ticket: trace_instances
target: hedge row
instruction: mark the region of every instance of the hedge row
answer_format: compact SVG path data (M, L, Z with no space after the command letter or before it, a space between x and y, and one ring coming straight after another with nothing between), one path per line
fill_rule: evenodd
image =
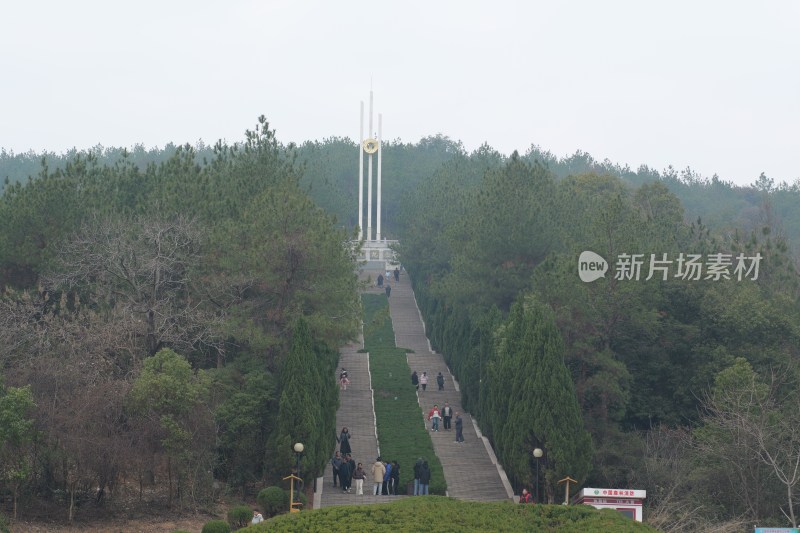
M248 531L328 533L363 531L396 533L424 531L428 533L515 532L524 531L570 533L655 533L656 529L632 520L613 510L597 510L589 506L521 505L509 502L493 503L462 501L443 497L432 496L423 498L408 498L385 504L332 507L311 512L280 516L266 523L251 527Z

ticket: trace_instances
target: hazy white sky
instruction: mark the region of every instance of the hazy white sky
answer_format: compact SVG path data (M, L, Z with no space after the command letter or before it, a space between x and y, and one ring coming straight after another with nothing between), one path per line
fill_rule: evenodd
M359 137L359 101L368 99L372 79L376 111L383 114L383 138L413 142L437 132L462 141L469 151L486 142L505 154L536 144L562 157L582 149L595 157L636 167L643 163L660 170L670 164L747 185L764 172L776 181L800 179L800 2L792 1L501 1L406 1L402 2L193 0L73 1L2 0L0 12L0 146L18 152L106 146L162 146L167 143L238 141L263 113L284 143L338 136Z

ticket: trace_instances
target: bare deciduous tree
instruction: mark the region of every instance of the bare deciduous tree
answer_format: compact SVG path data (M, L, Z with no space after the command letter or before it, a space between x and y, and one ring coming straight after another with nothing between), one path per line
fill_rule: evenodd
M46 286L53 290L69 291L84 306L88 306L121 333L117 338L120 350L136 358L141 355L154 355L161 347L169 347L185 353L204 348L216 349L222 345L215 332L220 315L210 312L204 305L203 291L197 288L193 276L202 260L201 251L202 233L192 221L180 217L170 221L142 218L127 220L95 219L64 245L54 273L46 277Z
M796 497L795 492L800 479L800 398L795 387L786 387L785 379L790 373L772 374L769 385L762 381L743 358L738 358L734 365L719 374L712 391L703 402L705 429L724 433L725 438L712 440L735 446L739 456L725 458L732 463L736 463L741 473L744 468L754 469L753 462L766 465L774 478L784 487L786 501L781 510L793 527L797 527L797 519L794 508ZM718 456L722 455L723 448L705 450Z

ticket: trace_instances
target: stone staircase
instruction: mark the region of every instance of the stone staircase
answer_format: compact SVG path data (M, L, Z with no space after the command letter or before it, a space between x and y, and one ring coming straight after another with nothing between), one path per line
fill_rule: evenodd
M415 370L420 376L424 370L429 378L426 392L420 389L417 395L421 411L420 424L425 424L432 438L435 452L442 464L448 488L448 496L460 499L478 501L498 501L514 499L513 491L487 440L481 436L469 414L464 412L456 383L441 355L432 352L408 277L404 272L399 283L394 283L390 299L390 312L395 333L395 342L398 347L409 348L415 352L407 355L409 367L409 387L411 372ZM442 409L445 402L462 415L464 443L460 444L455 443L454 415L451 431L445 431L441 421L438 432L430 432L430 423L426 421L428 413L435 403ZM439 391L435 378L440 371L445 377L444 391Z
M357 496L354 482L350 493L343 493L341 488L333 486L332 466L328 463L323 478L317 478L314 508L344 505L353 505L388 502L403 496L372 496L371 466L379 455L376 433L372 390L369 369L369 358L367 353L357 353L363 346L359 344L350 344L340 349L340 361L336 373L331 379L337 379L341 368L347 369L350 382L346 391L340 391L340 406L336 415L337 437L343 427L348 427L351 436L350 443L353 457L357 463L361 461L368 472L368 477L364 482L364 495ZM331 457L338 448L337 444L330 452Z

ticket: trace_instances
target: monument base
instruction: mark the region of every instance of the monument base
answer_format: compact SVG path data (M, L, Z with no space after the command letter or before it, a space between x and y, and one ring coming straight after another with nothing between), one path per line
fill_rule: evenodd
M392 270L399 265L394 248L400 241L394 240L388 240L384 239L379 241L365 241L362 246L360 255L358 256L359 268L363 270Z

